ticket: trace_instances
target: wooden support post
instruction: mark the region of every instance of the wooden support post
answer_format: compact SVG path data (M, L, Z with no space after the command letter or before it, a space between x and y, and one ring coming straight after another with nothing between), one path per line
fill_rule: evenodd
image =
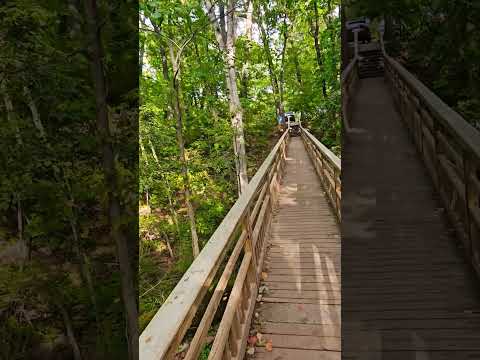
M229 279L233 271L238 258L244 246L247 237L246 230L240 236L238 241L232 252L232 253L219 280L216 288L205 311L201 321L190 344L190 345L184 360L193 360L197 359L203 346L210 327L217 309L220 303Z
M253 239L253 234L251 218L250 210L248 210L244 220L244 224L243 225L246 232L247 236L245 243L245 253L250 252L252 257L252 262L256 268L257 265L258 267L258 255L256 249L255 243L255 239ZM259 282L259 275L257 275L255 280L258 285ZM259 197L260 198L256 201L261 203L261 198ZM256 221L259 221L258 217Z
M471 224L470 205L473 205L473 199L470 193L470 169L472 168L468 153L465 151L463 151L463 176L465 200L465 219L464 224L468 245L468 253L470 257L474 260L475 252L473 247L472 240L471 231L472 233Z
M233 330L235 313L242 296L242 287L247 277L249 269L252 265L252 252L246 252L243 259L240 267L231 293L216 336L210 353L208 359L211 360L220 360L225 353L225 349L231 349L236 346L232 341L229 345L230 334ZM228 351L228 356L231 356L230 351Z

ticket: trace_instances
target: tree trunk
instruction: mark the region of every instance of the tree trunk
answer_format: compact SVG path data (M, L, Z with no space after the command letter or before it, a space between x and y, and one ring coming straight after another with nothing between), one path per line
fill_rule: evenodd
M73 239L75 252L79 262L79 270L82 275L83 281L87 286L94 311L97 325L98 334L100 337L100 321L94 286L89 265L88 257L84 252L82 248L78 237L77 222L75 215L69 216L69 221ZM51 149L50 143L48 142L44 128L36 105L31 95L31 93L28 87L24 86L23 90L26 101L31 113L33 123L41 138L45 142L48 149ZM71 190L66 179L62 181L58 171L54 171L55 180L59 183L63 183L66 189L66 195L69 201L73 204L74 201ZM72 206L72 212L73 210L73 205Z
M27 86L24 86L23 90L26 101L31 113L33 122L35 127L39 133L40 137L45 140L45 131L39 115L38 109L31 95L31 93Z
M314 41L314 45L315 49L317 62L319 69L320 74L322 83L322 93L324 98L327 98L326 80L325 80L323 72L324 71L323 66L323 62L320 44L319 41L319 16L318 12L317 1L313 0L314 15L314 19L312 25L311 23Z
M21 268L23 269L28 257L28 252L26 243L23 234L24 236L23 223L23 212L22 205L21 201L19 197L17 197L17 222L18 242L18 246L20 253Z
M245 28L246 36L249 41L253 40L252 39L253 16L253 8L254 10L253 4L253 0L247 0L247 10Z
M66 331L67 337L68 339L73 352L74 358L76 360L82 360L82 358L79 346L74 333L72 322L68 313L64 306L61 304L59 300L54 300L62 316Z
M297 81L299 84L302 89L303 87L303 83L302 78L301 69L298 57L298 51L294 46L293 42L290 39L292 50L293 48L293 59L295 67L295 73Z
M73 238L74 244L74 250L79 261L79 270L82 275L83 281L87 286L90 298L93 308L97 326L97 334L100 338L101 334L101 323L99 314L98 307L93 280L90 269L88 257L83 250L80 243L80 239L78 237L77 225L76 221L73 216L69 220Z
M85 8L89 43L92 78L94 86L96 105L96 124L98 135L101 141L101 145L106 186L109 190L108 195L108 215L110 226L110 234L116 244L120 270L122 296L127 326L127 338L129 359L138 360L138 349L139 343L137 294L134 275L129 252L128 241L121 226L122 211L120 201L117 197L118 185L113 147L110 139L111 135L109 128L105 72L103 61L103 52L96 0L85 0Z
M278 116L282 115L284 111L283 106L280 95L279 84L277 77L275 73L275 68L274 66L269 44L269 38L264 26L263 22L258 15L258 24L260 28L261 32L262 41L265 54L267 61L269 73L270 78L273 92L277 115Z
M177 236L180 237L180 230L177 213L176 213L174 204L171 195L171 189L168 183L168 180L164 178L164 182L166 187L167 187L167 191L168 195L167 196L169 204L169 210L176 230ZM153 156L160 171L161 172L159 160L154 147L153 144L149 138L149 145ZM172 253L173 255L173 251L168 250Z
M346 26L346 21L345 5L342 3L340 7L341 11L341 69L342 73L343 71L347 66L349 62L348 49L348 30Z
M284 67L285 61L285 57L287 45L288 37L288 29L286 20L287 18L286 14L284 14L284 21L283 44L281 55L281 63L280 74L279 89L280 101L283 111L284 97L284 77L285 71Z
M227 30L225 30L225 15L223 10L223 6L219 6L220 12L220 19L216 17L213 6L210 0L206 0L207 9L209 10L208 15L214 27L215 36L220 48L224 52L226 82L229 95L229 107L231 119L231 124L234 132L233 139L233 144L236 168L238 190L240 194L244 192L248 184L247 161L243 123L243 109L241 105L237 85L237 81L235 67L235 0L228 0L228 12L227 16L228 22Z
M7 118L7 122L14 127L16 137L18 145L23 145L23 143L18 125L14 122L13 115L13 105L11 100L6 89L6 82L4 79L1 83L1 90L3 94L3 96L6 112Z
M192 240L193 257L196 258L200 252L199 247L199 241L196 228L196 222L194 209L191 202L190 195L190 188L187 163L185 152L185 147L183 135L183 115L180 103L180 84L178 79L178 75L180 70L180 64L177 63L177 59L174 52L173 45L169 42L169 49L174 75L171 82L172 102L173 113L176 119L176 133L179 150L179 157L181 165L181 170L183 179L185 203L186 203L188 216L189 217Z
M98 335L99 337L101 334L101 329L100 320L94 286L89 265L88 257L84 252L82 248L78 237L77 222L75 215L71 215L69 218L69 222L72 233L74 249L79 262L79 268L84 283L88 289L91 302L93 307L96 320ZM36 105L27 86L24 86L23 90L26 101L31 113L33 123L40 137L45 143L47 148L51 150L51 146L46 137L46 134ZM62 180L58 170L54 172L54 177L57 182L65 186L66 197L73 205L74 201L70 187L66 179ZM72 206L72 212L74 207Z
M140 42L139 57L139 74L141 78L143 71L144 60L145 46L145 42L143 41Z
M247 41L246 44L246 48L245 61L242 67L241 74L242 74L241 81L242 86L241 87L241 93L240 95L243 99L248 97L249 78L250 56L252 36L253 16L253 0L247 0L246 5L247 9L246 13L245 32L246 37Z

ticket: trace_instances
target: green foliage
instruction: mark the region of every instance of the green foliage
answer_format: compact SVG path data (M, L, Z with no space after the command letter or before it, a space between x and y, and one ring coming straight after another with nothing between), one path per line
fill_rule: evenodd
M0 57L0 144L0 225L6 236L0 236L0 329L2 358L28 358L28 351L42 347L48 350L42 357L71 356L71 349L66 337L66 320L59 309L64 308L71 322L74 335L84 358L125 358L127 353L119 268L114 243L109 237L108 208L108 187L102 161L101 143L96 128L96 102L90 68L91 61L85 48L88 44L83 3L54 1L37 2L15 0L2 5L0 9L0 24L3 30L0 39L2 50ZM138 79L136 75L137 54L125 51L135 37L136 23L124 22L132 6L124 2L113 8L107 1L97 1L105 56L105 74L107 78L109 117L116 160L116 176L121 189L121 211L132 207L136 210L138 199L131 185L137 182L136 130L131 126L136 119L136 89ZM90 291L84 271L90 274L93 283ZM138 233L133 223L125 233L133 232L136 237ZM20 250L23 242L27 249L26 259ZM132 216L124 215L123 223L131 223Z
M193 260L189 220L187 216L175 119L172 110L172 80L174 76L170 48L178 55L181 47L179 82L185 144L191 194L201 248L206 243L237 198L235 166L233 152L233 131L231 127L224 61L202 2L171 0L173 1L145 0L140 3L141 28L140 49L143 66L140 81L140 137L141 145L139 190L142 196L140 207L150 213L140 218L140 328L145 327ZM252 177L278 138L275 103L280 96L273 91L269 67L279 83L283 77L283 102L286 111L302 111L302 119L324 143L339 154L340 148L340 97L339 78L340 50L339 46L340 20L334 13L339 1L317 2L318 14L317 19L311 2L286 0L275 2L258 1L253 4L263 11L254 15L254 23L262 21L266 27L270 41L267 50L260 39L258 27L254 25L252 41L240 30L235 43L235 65L242 108L248 163L248 175ZM322 65L318 64L312 28L316 20L320 26L318 36ZM237 16L246 16L245 2L239 2ZM288 39L283 62L282 55L284 34ZM172 247L174 258L169 257L168 244ZM271 65L266 61L269 54L272 60ZM323 95L322 83L327 87Z
M436 1L418 0L405 0L385 1L370 0L352 3L351 11L356 15L379 16L383 14L386 16L386 36L389 41L387 52L401 58L408 68L437 95L450 106L460 113L469 123L480 129L480 66L480 52L479 48L480 36L478 21L480 17L480 7L473 1L462 1L440 0Z

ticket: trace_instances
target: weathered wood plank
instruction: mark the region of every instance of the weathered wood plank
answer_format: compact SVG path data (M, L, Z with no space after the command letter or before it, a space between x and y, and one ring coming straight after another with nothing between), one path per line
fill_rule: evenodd
M163 305L155 315L140 336L139 343L139 355L142 360L156 360L164 358L169 350L174 351L182 339L190 324L224 256L232 236L235 232L252 203L259 188L263 183L271 166L274 162L282 142L288 137L286 132L274 147L249 184L245 191L234 204L210 239L171 293Z
M332 353L339 354L340 348L340 279L340 255L341 247L338 223L329 203L329 199L315 169L302 141L295 137L289 144L289 157L286 163L286 175L283 179L279 195L279 206L273 218L265 261L263 265L264 276L262 284L267 288L257 306L256 311L259 315L259 327L265 338L273 341L273 352L262 353L262 348L257 348L255 358L264 359L275 353L288 359L292 353L300 351L299 355L301 359L320 358L330 359ZM268 324L278 329L282 328L287 334L265 328L262 324ZM313 319L313 324L298 324L309 317ZM329 167L333 173L335 164L322 164L322 168ZM304 333L295 334L294 328ZM320 156L316 149L313 156ZM335 336L331 336L334 328L336 331ZM308 326L312 329L309 333Z

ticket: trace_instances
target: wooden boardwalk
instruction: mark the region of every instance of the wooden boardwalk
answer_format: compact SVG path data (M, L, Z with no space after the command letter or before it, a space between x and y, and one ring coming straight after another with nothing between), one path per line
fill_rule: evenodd
M368 134L356 135L344 149L342 161L342 201L342 266L344 270L342 293L342 350L344 359L373 360L379 359L400 360L480 359L480 294L478 282L458 246L433 185L397 112L383 78L360 79L351 110L353 127L367 129Z
M266 347L256 346L254 359L336 360L341 358L340 323L341 284L340 261L341 240L338 224L316 173L300 137L293 137L288 146L288 154L285 174L282 180L278 208L274 214L264 266L263 280L261 286L267 286L255 310L258 315L257 321L252 324L252 328L263 334L263 340L272 343L273 351L267 351Z

